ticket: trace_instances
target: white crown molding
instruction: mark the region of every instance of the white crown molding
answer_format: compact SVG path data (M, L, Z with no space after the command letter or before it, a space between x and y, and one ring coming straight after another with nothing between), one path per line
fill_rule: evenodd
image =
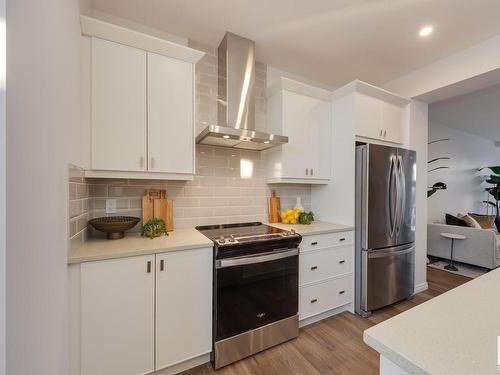
M195 64L206 54L204 52L163 39L139 32L106 22L93 18L81 15L80 20L82 34L99 38L115 42L144 50L166 56L171 57Z
M268 98L274 95L280 91L285 90L316 98L321 99L326 101L330 101L332 97L332 92L324 89L307 84L284 77L280 77L278 81L267 88L266 93L266 97Z
M335 100L354 92L362 93L363 94L374 97L401 107L404 107L410 103L410 100L383 89L359 80L354 80L348 84L336 90L332 94L332 99Z

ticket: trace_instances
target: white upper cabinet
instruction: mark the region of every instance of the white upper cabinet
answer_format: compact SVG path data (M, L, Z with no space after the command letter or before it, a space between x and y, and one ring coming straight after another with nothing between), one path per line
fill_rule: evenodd
M146 143L146 52L138 49L95 38L92 41L92 91L91 160L93 169L106 170L137 171L145 171Z
M82 16L81 21L83 34L91 36L91 43L83 43L83 79L90 77L90 85L83 82L83 98L90 97L90 106L83 105L84 110L91 114L82 116L85 129L89 118L88 135L82 136L91 144L85 148L91 154L83 159L89 161L87 177L164 179L191 180L194 174L194 65L205 53L164 40Z
M360 81L355 81L339 89L333 93L334 100L346 95L353 95L355 99L349 103L354 103L354 108L352 108L353 124L356 136L366 138L399 144L406 144L409 124L407 115L409 100L398 96L387 91L365 83Z
M148 150L149 155L148 166L148 171L171 173L192 174L194 169L194 146L193 105L194 101L193 88L193 64L152 53L148 53Z
M328 99L329 95L328 91L282 78L278 87L269 87L268 92L268 125L273 133L288 136L288 143L278 148L270 149L267 153L268 164L267 183L289 183L319 184L328 183L331 175L331 104Z

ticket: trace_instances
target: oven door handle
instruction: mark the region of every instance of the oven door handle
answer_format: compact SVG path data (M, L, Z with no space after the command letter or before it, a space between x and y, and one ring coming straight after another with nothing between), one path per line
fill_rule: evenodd
M266 262L285 258L295 256L299 254L299 248L294 248L292 249L288 249L284 251L277 251L266 253L262 255L255 256L249 257L242 257L230 259L216 260L216 265L215 263L217 269L230 267L237 266L254 264Z

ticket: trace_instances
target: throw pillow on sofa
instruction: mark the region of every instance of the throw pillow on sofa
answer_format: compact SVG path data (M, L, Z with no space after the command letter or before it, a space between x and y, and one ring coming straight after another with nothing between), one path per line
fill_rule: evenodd
M492 229L496 232L497 232L497 228L495 222L496 215L483 215L471 213L467 214L478 222L482 229Z
M467 225L469 227L477 229L482 229L481 225L472 217L469 215L467 215L457 214L458 218L462 219Z
M468 227L467 223L463 220L453 215L447 213L446 215L445 213L445 220L447 225L459 226L464 227Z

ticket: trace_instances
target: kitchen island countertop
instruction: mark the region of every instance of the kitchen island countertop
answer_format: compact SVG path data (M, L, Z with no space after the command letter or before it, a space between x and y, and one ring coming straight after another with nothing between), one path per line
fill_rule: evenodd
M497 345L500 332L500 269L492 271L434 298L364 331L364 341L381 355L381 374L391 374L395 367L399 367L398 374L436 374L445 375L494 374L500 371Z

